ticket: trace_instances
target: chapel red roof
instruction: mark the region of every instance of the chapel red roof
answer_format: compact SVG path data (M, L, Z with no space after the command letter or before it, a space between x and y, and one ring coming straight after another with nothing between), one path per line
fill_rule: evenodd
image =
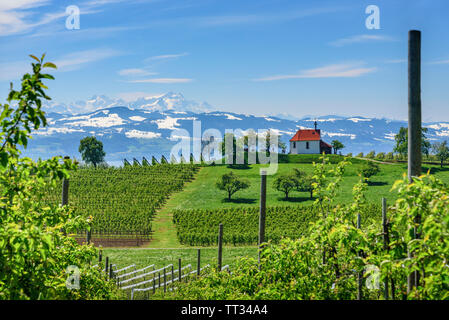
M311 141L320 140L320 130L318 129L301 129L296 132L296 134L289 140L292 141Z

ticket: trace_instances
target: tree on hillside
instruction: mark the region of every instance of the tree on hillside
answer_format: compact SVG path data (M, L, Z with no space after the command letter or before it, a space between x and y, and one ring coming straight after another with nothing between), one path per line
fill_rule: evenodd
M375 158L381 160L385 159L385 153L383 152L381 152L377 154Z
M366 163L359 169L359 173L362 177L369 181L370 178L380 172L380 169L378 164L372 161L366 161Z
M297 191L302 192L310 192L310 199L313 199L313 184L314 180L312 176L312 175L306 173L295 168L294 170L294 174L296 179L296 184L295 186Z
M365 157L364 156L363 152L360 152L359 155L358 153L356 157L361 158Z
M83 160L87 163L92 163L96 169L98 163L104 162L105 153L103 150L103 146L102 142L97 140L94 136L86 137L80 141L79 150L81 154Z
M276 177L274 181L273 182L273 186L276 190L284 193L285 195L285 199L288 199L289 194L297 185L297 180L295 176L296 175L281 175L277 177Z
M365 157L369 159L374 159L375 157L375 151L374 150L370 151L368 154L367 153Z
M250 185L249 181L242 179L236 175L231 171L232 172L222 175L222 176L216 183L216 187L220 190L226 191L228 196L227 200L231 200L232 195L240 190L247 189Z
M432 150L433 150L435 155L440 162L441 165L441 169L443 166L443 162L446 161L449 157L449 148L446 140L442 142L438 142L433 144L432 146Z
M334 154L337 154L338 150L340 150L344 148L345 148L345 147L342 142L341 142L338 140L333 140L331 143L332 146L334 150Z
M264 148L268 156L269 154L270 156L271 151L275 151L276 154L278 151L278 149L281 149L284 154L286 150L286 144L280 140L281 138L281 136L275 133L271 134L271 130L267 130L265 140L266 138L265 144L265 148ZM273 140L277 142L277 150L271 150L271 147L273 146L270 145L272 136L273 136Z
M407 156L408 152L408 128L406 127L401 127L398 134L395 135L395 138L396 144L393 150L394 152L398 153L404 158ZM421 149L423 154L428 156L431 145L425 134L426 133L428 132L428 128L422 128Z

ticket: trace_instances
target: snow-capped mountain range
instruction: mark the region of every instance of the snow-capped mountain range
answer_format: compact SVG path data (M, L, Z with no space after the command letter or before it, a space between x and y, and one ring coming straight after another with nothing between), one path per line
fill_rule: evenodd
M407 127L406 121L360 117L324 116L316 118L288 119L289 115L269 116L256 116L222 111L218 111L207 103L200 103L186 100L181 94L169 93L164 95L138 99L127 103L120 99L113 99L103 96L97 96L85 101L81 101L70 105L53 103L46 106L48 126L33 133L33 138L24 154L33 158L46 158L56 155L66 155L80 159L80 155L78 151L79 141L86 136L94 135L103 142L107 161L114 164L122 163L123 159L159 157L163 154L168 156L172 147L181 140L175 138L179 129L185 129L192 135L194 120L201 121L201 130L216 129L223 135L226 129L259 130L271 129L281 135L281 139L286 142L301 128L312 128L316 119L324 141L329 143L336 138L345 144L343 154L374 151L379 152L391 152L394 145L394 137L401 126ZM449 122L424 123L429 130L427 135L431 142L446 140L449 136Z
M75 115L95 111L99 109L110 108L120 106L124 106L131 109L151 111L180 111L205 112L216 111L206 102L199 103L195 101L186 100L181 93L169 92L161 95L141 97L131 101L126 102L120 98L110 98L104 95L97 95L85 101L77 101L69 104L48 102L43 107L45 111L50 112Z

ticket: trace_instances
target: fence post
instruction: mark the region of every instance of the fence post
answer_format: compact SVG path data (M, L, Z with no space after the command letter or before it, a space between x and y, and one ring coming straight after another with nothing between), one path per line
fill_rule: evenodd
M362 295L363 277L363 272L358 272L357 279L358 277L358 287L357 296L357 300L362 300L363 296ZM361 217L359 212L357 215L357 228L360 229L361 227ZM359 256L361 256L361 251L359 251Z
M387 212L386 199L382 197L382 224L383 230L384 250L388 252L389 246L389 235L387 217ZM389 281L388 277L386 277L384 283L384 296L385 300L389 300L389 290L388 281Z
M166 269L164 266L164 295L166 292L166 281L167 283L166 276Z
M156 277L155 273L153 273L153 294L155 294L155 287Z
M221 222L219 225L218 246L218 271L221 271L222 263L222 247L223 229L223 225Z
M182 264L181 258L178 259L178 265L179 269L178 273L179 271L178 278L178 279L180 283L182 279L181 278L181 272L182 272L181 268Z
M158 289L160 289L161 283L161 276L159 271L158 273Z
M112 263L110 263L109 274L109 278L112 279L113 279L113 274Z
M201 268L200 266L200 262L201 252L199 248L197 251L197 274L199 277Z
M109 264L109 259L106 255L105 264L105 273L108 274Z
M62 194L61 205L64 206L68 204L68 200L69 184L69 180L65 178L64 178L62 182ZM66 233L64 229L62 228L61 230L64 235L66 235ZM69 159L69 157L65 155L64 159Z
M421 142L422 129L421 116L421 32L417 30L409 30L408 55L408 177L411 184L414 177L421 175L421 163L422 159ZM408 275L407 288L407 295L418 285L419 273L415 271ZM416 227L415 227L413 238L419 238ZM420 223L420 216L415 217L415 225ZM413 253L409 251L408 254L410 259Z
M174 276L174 267L172 263L171 270L172 275L171 279L172 281L171 282L173 288Z
M99 262L99 266L102 261L102 250L100 247L99 252L99 258L98 256Z
M91 241L91 225L89 222L89 226L87 230L86 237L86 241L87 245L89 245Z
M261 178L260 200L259 221L259 227L258 246L259 244L258 260L259 270L261 266L260 264L262 245L265 241L265 231L266 209L266 171L261 170L260 172Z

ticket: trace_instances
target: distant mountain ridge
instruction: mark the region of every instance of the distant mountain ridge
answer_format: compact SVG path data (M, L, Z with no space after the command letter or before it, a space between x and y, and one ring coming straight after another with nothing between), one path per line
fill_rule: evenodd
M169 93L164 95L138 99L124 106L117 105L122 101L110 99L104 96L98 96L78 104L77 107L95 110L82 113L72 114L53 110L61 110L61 108L48 108L47 117L49 125L33 133L33 138L24 154L33 158L46 158L56 155L66 155L80 159L78 151L79 141L85 136L94 135L103 142L107 161L116 164L121 163L124 158L129 159L164 155L168 157L173 146L180 141L178 129L184 129L192 136L193 120L201 121L201 130L216 129L223 135L226 129L259 130L271 129L281 135L282 141L287 142L299 128L313 128L316 119L324 141L329 143L336 138L345 144L342 154L374 151L379 152L391 152L394 146L394 137L402 126L407 127L406 121L370 118L359 116L346 117L332 115L299 119L284 119L274 116L257 116L221 111L214 111L210 105L187 100L180 94ZM427 135L431 142L446 140L449 136L449 122L433 122L424 124L429 130Z
M44 104L43 109L48 112L76 115L96 111L100 109L124 106L133 109L138 109L150 111L180 111L203 112L209 112L217 110L206 102L198 102L185 99L181 93L168 92L168 93L160 95L141 97L137 98L134 100L126 102L120 98L110 98L104 95L96 95L87 100L83 101L82 100L67 104L63 103L56 103L51 101Z

